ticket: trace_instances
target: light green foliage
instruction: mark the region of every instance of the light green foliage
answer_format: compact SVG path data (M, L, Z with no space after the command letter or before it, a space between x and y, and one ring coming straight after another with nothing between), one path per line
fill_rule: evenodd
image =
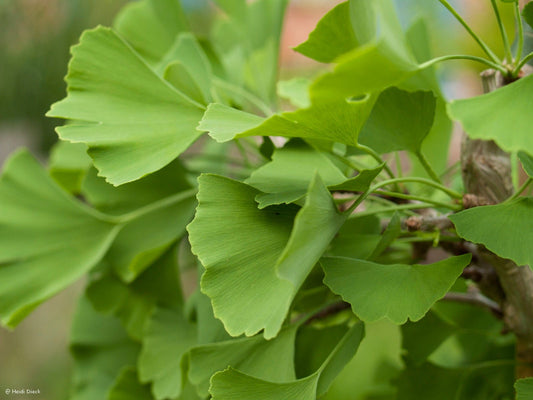
M119 227L105 216L72 199L47 176L46 172L28 152L22 151L12 156L5 165L0 180L0 268L0 314L2 323L13 328L38 305L81 277L99 262L118 233Z
M68 70L66 98L53 105L48 115L66 120L45 169L26 151L18 151L4 164L0 180L0 322L12 328L40 304L85 275L87 285L74 318L71 340L74 369L71 400L348 400L468 400L512 399L514 378L514 335L500 333L509 327L508 304L472 280L458 278L475 272L479 258L466 254L477 244L522 266L533 263L531 228L533 202L527 191L531 178L506 203L464 210L460 168L447 168L452 120L460 122L471 139L494 140L502 149L516 154L529 177L533 177L530 100L533 77L521 77L519 70L533 55L503 62L471 31L487 58L458 54L435 59L435 14L443 5L455 14L448 2L351 0L333 6L296 51L326 65L313 64L318 69L299 77L288 71L278 75L280 42L287 0L214 0L206 20L189 22L188 9L178 0L141 0L127 4L111 28L99 27L85 32L73 50ZM498 70L510 84L483 96L448 102L434 64L449 58L467 58ZM522 379L515 384L518 400L530 397L531 381ZM533 9L529 4L522 14L531 25ZM415 14L395 5L423 9ZM495 7L517 7L493 1Z
M529 399L533 397L533 378L524 378L526 379L521 379L517 380L515 384L515 387L517 394L516 400L525 400Z
M527 76L498 90L475 98L453 101L448 106L448 113L452 119L460 122L468 136L474 139L494 140L501 148L509 152L523 151L533 154L533 139L528 132L532 123L528 102L529 94L533 88L533 76ZM492 118L485 118L488 114Z
M463 211L450 217L457 229L458 235L472 242L482 244L501 257L511 259L519 265L530 265L533 260L533 249L530 245L531 241L531 221L533 217L533 198L528 197L497 205L478 207ZM498 234L505 231L505 235Z
M470 255L465 255L446 259L435 264L423 265L382 265L367 261L344 258L324 258L322 262L326 275L325 282L333 291L342 295L345 300L350 303L356 315L364 321L372 322L382 318L386 318L398 324L404 324L408 319L415 321L421 319L435 302L444 296L470 261Z
M78 121L58 128L58 133L63 140L79 143L85 143L97 169L111 184L118 185L138 179L165 166L186 149L201 134L194 129L203 111L200 107L156 75L130 46L113 31L107 28L100 27L83 34L79 45L73 48L73 56L66 79L68 84L68 97L52 106L48 116L70 119Z

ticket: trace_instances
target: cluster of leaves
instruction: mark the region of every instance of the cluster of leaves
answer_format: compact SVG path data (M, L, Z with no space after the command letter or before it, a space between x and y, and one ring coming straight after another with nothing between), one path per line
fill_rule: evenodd
M531 264L530 228L533 200L524 196L499 205L462 211L460 186L444 187L451 119L461 122L470 137L495 140L506 151L519 152L524 168L533 178L533 143L527 129L532 120L527 108L533 77L523 78L491 94L446 104L433 68L425 19L417 19L404 31L389 0L350 0L329 11L297 52L334 67L311 82L302 78L277 83L278 47L286 0L215 0L221 11L207 37L195 37L177 0L142 0L125 7L112 29L101 27L85 32L73 50L67 78L69 96L53 106L48 115L67 119L46 171L27 151L19 151L5 164L0 181L0 316L2 324L12 328L40 304L87 273L90 280L73 322L71 347L75 362L72 399L256 399L375 398L482 399L511 398L513 391L513 337L500 335L501 322L484 312L465 305L436 302L450 290L466 292L469 284L457 279L472 258L467 253L422 266L412 253L412 243L430 246L464 239L482 244L495 253L521 264ZM400 222L419 208L450 216L456 228L441 232L407 232ZM384 154L406 151L414 166L408 175L392 170ZM523 397L532 389L530 380L516 384ZM279 111L279 98L285 99L291 111ZM519 64L506 67L500 67L511 77ZM511 122L517 131L507 135Z

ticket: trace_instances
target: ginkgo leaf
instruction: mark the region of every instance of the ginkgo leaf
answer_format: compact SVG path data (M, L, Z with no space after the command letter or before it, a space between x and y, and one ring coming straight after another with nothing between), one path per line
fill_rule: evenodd
M110 391L107 397L107 400L152 400L153 398L151 394L149 385L143 385L139 382L137 370L135 367L126 367L121 372Z
M333 72L324 74L312 84L311 92L313 101L317 99L348 98L382 90L405 80L418 71L418 64L411 53L400 24L395 14L395 8L390 0L377 0L369 2L364 0L350 0L350 17L355 36L360 45L336 59L336 65Z
M57 128L59 136L64 140L87 145L95 166L108 182L118 185L136 180L165 166L183 152L200 134L195 128L202 115L202 107L185 96L154 73L126 42L110 29L100 27L83 33L79 45L72 48L73 57L69 65L69 72L66 79L68 86L68 97L53 105L47 116L76 120L76 122Z
M532 398L533 398L533 378L522 378L524 379L519 379L515 382L514 386L516 391L517 397L516 395L516 400L528 400Z
M324 283L336 293L340 294L352 307L355 314L364 321L372 322L382 318L386 318L397 324L404 324L408 319L416 321L422 318L434 303L445 295L470 261L471 255L456 256L436 263L427 265L384 265L362 260L338 257L328 257L320 260L326 274Z
M360 98L345 98L322 102L315 102L310 107L292 112L288 112L274 115L266 119L216 103L209 105L197 129L202 132L207 131L217 142L223 142L242 137L253 136L278 136L325 140L342 143L349 145L356 145L359 133L367 119L376 100L376 96L364 96Z
M296 216L297 206L274 206L258 210L254 200L258 192L250 186L218 176L204 175L199 178L200 188L198 196L199 204L195 218L188 228L192 249L206 269L202 279L202 291L211 298L215 315L222 320L228 333L234 336L244 333L249 336L263 329L265 338L272 338L277 334L288 311L289 306L297 291L324 251L346 217L339 214L329 193L318 178L311 183L305 203ZM257 303L257 298L266 299Z
M334 379L355 354L364 335L364 324L356 323L349 329L316 372L298 380L280 383L263 380L250 376L230 367L226 370L215 374L211 380L210 392L214 400L222 400L231 398L233 400L247 400L251 399L266 400L314 400L326 393Z
M277 92L279 97L289 100L291 104L299 108L306 108L311 106L309 95L309 88L311 84L311 80L304 78L292 78L294 79L283 81L278 81L277 88Z
M198 205L196 215L193 221L188 227L191 248L206 269L201 281L202 291L210 297L216 317L222 320L228 333L235 337L243 333L250 336L265 328L265 338L274 337L280 329L291 301L293 287L289 282L279 279L275 270L275 264L289 238L293 220L298 209L296 206L273 206L259 211L254 200L259 191L247 185L223 177L212 175L201 175L199 179Z
M213 76L210 63L206 55L194 35L189 32L184 32L179 35L175 43L160 62L159 70L165 74L165 79L169 80L166 69L168 64L173 63L178 63L185 69L187 76L191 79L193 84L200 90L201 97L199 101L203 104L209 104L212 100L212 82ZM180 84L171 81L179 91L181 88Z
M244 338L210 344L193 348L189 354L189 380L195 385L202 396L208 396L209 382L212 375L225 369L229 366L251 376L274 382L285 382L295 379L294 364L294 344L297 325L280 332L276 338L267 341L261 336L256 336L249 338Z
M432 92L423 91L409 92L393 87L381 92L368 119L359 136L359 142L380 153L405 150L415 153L420 151L422 143L431 130L435 115L436 99Z
M452 101L448 106L448 113L452 120L459 121L467 134L471 139L493 140L504 150L510 152L524 151L533 155L533 137L528 133L533 121L529 107L529 94L533 89L533 75L529 75L494 91L474 98ZM490 118L485 117L490 114Z
M316 400L316 390L318 377L315 375L296 381L284 383L275 383L252 377L232 368L226 370L215 374L211 380L211 387L210 391L213 400L223 400L227 399L238 400L248 400L252 398L255 400Z
M196 343L196 329L185 318L181 309L158 308L153 314L146 328L138 363L139 376L142 383L152 382L152 392L155 398L159 400L178 397L182 391L184 378L182 374L181 363L182 356Z
M307 41L297 46L295 50L304 55L317 61L328 63L333 61L341 55L346 53L359 45L351 25L350 16L350 6L347 1L338 5L331 10L320 20L315 29L311 32Z
M179 1L173 0L143 0L127 4L118 15L114 22L114 28L149 62L155 64L160 60L171 47L179 33L189 30L187 19Z
M96 211L75 200L53 182L46 172L27 151L19 151L6 162L0 181L0 315L2 324L13 327L41 303L54 295L81 277L99 262L115 239L120 227L107 216Z
M83 192L89 202L99 209L111 214L120 214L136 213L145 206L154 209L136 218L127 224L117 236L104 259L125 282L130 282L162 254L174 242L185 234L185 228L192 218L196 202L194 197L195 193L187 179L185 169L176 159L164 168L140 180L116 187L105 182L102 178L98 178L94 170L89 172L83 184Z
M295 292L303 283L347 218L347 215L339 212L330 193L324 185L319 176L316 174L309 187L305 203L296 216L290 238L276 263L276 269L278 276L291 282Z
M286 203L290 203L304 196L310 183L317 172L326 185L336 185L346 181L346 177L328 154L312 148L304 142L298 140L294 140L287 143L283 148L274 150L272 161L255 170L245 182L265 193L256 196L261 208L274 204L280 204L280 198Z
M513 201L490 206L475 207L450 216L450 219L456 227L458 235L472 242L482 244L498 256L512 260L519 265L533 265L533 255L531 222L533 218L533 197L523 197Z
M74 315L70 343L70 348L74 361L71 394L70 399L75 400L84 400L105 399L114 385L122 370L126 367L135 365L139 351L139 345L129 338L117 319L111 316L106 316L96 312L92 307L90 303L84 295L81 297Z

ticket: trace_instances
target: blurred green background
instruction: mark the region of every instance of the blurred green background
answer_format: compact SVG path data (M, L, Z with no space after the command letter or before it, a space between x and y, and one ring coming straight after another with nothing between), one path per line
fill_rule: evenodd
M56 139L53 127L59 122L43 117L51 104L65 96L64 76L67 70L70 46L76 43L82 31L98 24L110 25L117 12L128 0L0 0L0 164L16 147L27 146L41 159L46 161L46 152ZM4 398L4 389L40 389L41 396L27 396L33 399L62 400L68 398L70 361L67 347L70 321L76 298L83 288L83 281L41 306L12 333L0 328L0 399ZM290 76L303 69L312 69L317 67L289 49L305 40L316 23L339 0L293 0L288 11L282 47L282 65L287 71L283 76ZM411 0L396 0L406 24L422 12L432 15L431 37L436 55L462 52L480 55L480 51L446 12L419 6L422 2ZM457 62L442 69L450 97L465 97L474 95L482 89L476 75L480 69L469 63ZM456 0L456 5L466 14L473 27L501 54L502 48L487 1ZM200 29L205 29L198 14L206 4L207 0L184 0ZM398 340L397 328L386 329L378 324L374 329L389 331L378 347L386 349L385 341L396 349ZM507 21L513 20L508 6L503 11ZM15 396L20 400L25 400L26 396ZM393 363L399 362L395 353ZM513 37L512 24L509 33ZM428 0L427 4L437 2Z

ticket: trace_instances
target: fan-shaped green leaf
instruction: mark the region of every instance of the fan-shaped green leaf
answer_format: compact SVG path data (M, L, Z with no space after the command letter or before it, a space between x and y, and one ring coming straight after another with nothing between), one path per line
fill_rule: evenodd
M400 24L396 17L394 5L388 0L375 0L370 2L362 0L350 0L350 7L352 27L361 45L336 59L336 66L333 72L327 73L316 80L311 89L312 101L339 98L348 98L382 90L398 83L408 78L418 70L418 66L408 46Z
M284 383L275 383L252 377L229 367L226 371L216 373L211 380L211 387L210 391L213 400L223 400L227 399L238 400L284 400L288 399L295 400L315 400L318 377L317 375L312 375L306 378L296 381Z
M212 377L210 392L214 400L230 399L234 400L262 399L269 400L314 400L325 393L334 379L341 371L349 360L354 356L364 335L364 327L363 323L356 323L349 329L317 371L306 377L292 382L278 383L263 380L245 374L232 368L219 372Z
M531 224L533 217L533 198L527 197L509 202L491 206L475 207L450 216L450 220L452 221L461 237L472 242L482 244L490 250L501 257L512 260L519 265L533 265L533 248L531 244L533 240L533 232Z
M523 378L525 379L520 379L516 381L514 386L517 394L516 400L528 400L533 398L533 378Z
M363 320L370 322L386 318L398 324L404 324L409 318L413 321L421 319L435 302L445 295L470 261L470 254L451 258L430 265L386 265L360 260L339 257L323 258L321 262L326 274L325 283L336 293L340 294L346 301L350 303L355 314Z
M295 326L281 331L277 337L267 341L261 336L257 336L215 343L193 348L189 354L189 380L195 385L202 396L208 396L209 382L212 375L225 369L229 366L254 377L274 382L285 382L295 379L294 364L294 343L297 326Z
M111 184L118 185L136 180L167 165L186 149L200 134L195 128L202 115L202 108L157 76L135 52L116 34L110 29L100 27L83 34L78 45L72 49L73 55L66 80L68 84L68 97L53 105L47 115L78 121L57 129L61 138L73 142L87 144L88 152L100 172Z
M12 156L6 163L0 181L0 315L2 324L13 327L43 301L51 297L79 278L96 265L105 254L118 232L120 228L106 216L74 200L64 191L56 185L46 172L28 152L22 151Z
M259 211L254 200L259 191L245 184L215 175L202 175L199 179L198 205L195 218L188 228L192 250L198 257L206 269L201 282L203 292L210 297L216 317L222 320L228 333L235 337L243 333L250 336L265 328L265 338L273 338L280 329L291 301L293 287L289 282L278 278L275 269L276 262L289 238L293 220L298 209L294 206L273 206Z
M155 64L162 58L175 41L176 37L180 32L188 31L188 23L179 1L175 0L143 0L131 3L125 6L117 17L114 23L115 29L149 62Z
M265 193L257 195L260 209L273 204L289 203L303 197L317 172L326 185L335 185L348 180L328 154L312 148L304 142L292 140L282 148L274 151L271 162L255 170L245 182Z
M375 96L365 96L360 99L340 99L324 102L315 102L309 108L278 114L266 119L260 118L255 115L246 113L220 104L210 104L197 129L209 132L210 136L219 142L224 142L236 138L251 136L278 136L325 140L343 143L349 145L356 145L360 130L366 121L375 102Z
M347 216L339 214L328 191L318 178L311 183L304 207L297 213L291 233L292 222L297 208L276 206L266 208L262 210L257 209L254 199L258 192L247 185L217 176L204 175L200 178L199 205L195 219L188 228L193 251L199 258L206 269L202 279L202 290L211 298L216 316L224 322L227 331L234 336L244 333L251 336L263 328L266 339L275 336L279 330L294 296L306 277L312 269ZM258 303L257 298L266 299Z
M196 342L196 330L184 317L181 309L158 308L153 314L146 328L138 363L139 376L142 383L152 382L152 392L155 398L159 400L178 397L183 389L184 378L181 367L182 357Z
M317 61L328 63L333 61L341 55L346 53L356 47L358 43L351 25L350 16L350 6L347 1L336 6L330 11L320 20L315 29L311 32L307 41L297 46L295 50L304 55Z
M431 130L435 115L436 99L432 92L419 91L415 92L409 92L393 87L381 93L368 119L359 136L359 142L380 153L386 153L394 151L406 150L415 153L420 151L422 143Z
M504 150L510 152L524 151L533 155L533 138L529 133L533 120L529 106L529 94L533 89L533 75L529 75L490 93L468 99L452 101L448 106L448 113L452 119L460 122L468 136L474 139L493 140ZM490 118L485 117L490 114Z

